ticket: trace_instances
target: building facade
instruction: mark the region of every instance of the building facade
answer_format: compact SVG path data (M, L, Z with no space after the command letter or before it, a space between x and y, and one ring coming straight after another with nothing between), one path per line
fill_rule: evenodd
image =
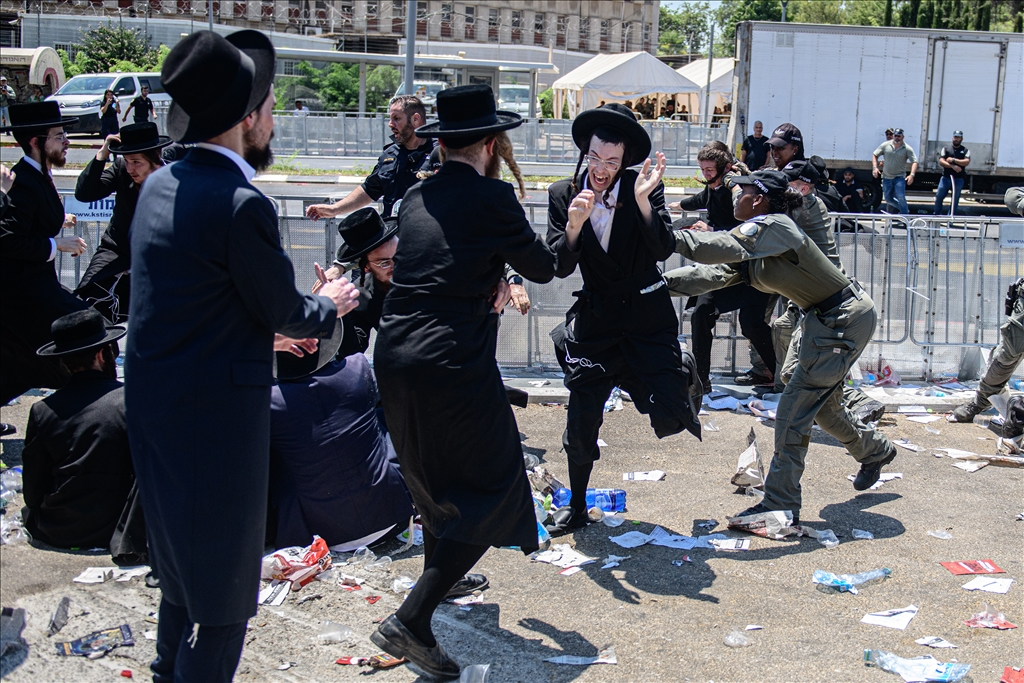
M240 27L334 38L340 50L398 54L399 40L405 36L407 11L415 5L417 38L425 41L532 46L592 54L646 50L656 54L660 0L519 0L463 2L440 0L242 0L227 2L219 0L212 3L215 23ZM207 22L208 1L198 0L42 0L31 14L75 14L130 18L191 20L197 23ZM0 12L15 13L26 10L23 0L0 0Z

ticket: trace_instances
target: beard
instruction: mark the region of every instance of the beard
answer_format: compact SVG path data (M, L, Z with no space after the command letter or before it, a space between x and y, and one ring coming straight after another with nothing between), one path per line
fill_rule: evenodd
M265 171L273 164L274 156L270 146L270 142L274 137L274 132L272 131L264 146L260 147L256 134L255 129L251 129L244 134L244 152L243 156L244 160L258 172Z
M66 154L64 149L58 149L60 150L46 152L46 158L51 167L62 168L66 163Z
M108 378L116 380L117 376L116 355L115 357L114 348L117 344L116 340L102 349L102 371Z
M408 122L405 126L394 133L395 140L398 144L403 145L411 139L414 134L414 130L412 124Z

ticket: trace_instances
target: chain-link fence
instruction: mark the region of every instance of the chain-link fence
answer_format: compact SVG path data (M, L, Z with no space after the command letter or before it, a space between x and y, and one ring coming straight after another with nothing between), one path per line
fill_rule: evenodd
M996 345L1003 317L1002 300L1008 286L1024 274L1021 250L1000 246L999 229L1007 225L1024 229L1024 219L924 218L911 221L897 215L833 214L832 219L841 259L848 274L862 284L876 305L880 317L874 338L862 357L862 364L875 368L888 362L906 378L929 378L956 373L968 348ZM583 286L580 273L545 284L525 283L533 306L525 317L509 307L503 315L498 342L498 362L505 368L556 368L556 361L548 332L561 322L574 300L572 293ZM317 199L306 197L275 197L282 243L294 264L297 288L308 293L315 279L313 264L330 265L339 243L336 220L314 221L305 218L305 209ZM736 313L720 317L712 357L712 372L726 374L742 371L749 367L747 343L739 333ZM62 283L72 289L80 279L106 227L105 223L82 221L74 231L87 242L87 253L78 258L58 253L56 266ZM527 202L523 208L538 234L546 233L546 202ZM681 297L677 304L681 338L687 341L690 331L689 314ZM676 254L661 265L666 271L686 263Z

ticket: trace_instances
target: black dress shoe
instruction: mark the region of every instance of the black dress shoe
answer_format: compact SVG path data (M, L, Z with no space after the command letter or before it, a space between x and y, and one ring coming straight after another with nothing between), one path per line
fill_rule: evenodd
M406 658L424 672L438 678L451 679L460 677L460 666L446 654L439 643L432 647L428 647L421 642L397 619L395 615L391 615L382 622L376 631L369 636L373 643L392 656Z
M738 513L734 516L739 517L760 514L764 514L775 511L782 512L786 511L774 510L769 509L761 503L757 504ZM791 526L799 526L800 522L799 511L795 510L791 511L792 516L792 521Z
M0 436L6 436L14 434L18 431L15 426L7 423L0 422Z
M467 573L464 577L457 582L446 594L445 599L457 598L470 595L477 591L481 591L489 588L489 580L483 574Z
M879 480L882 468L894 460L897 454L897 448L893 444L889 455L883 459L874 463L866 464L861 465L860 469L854 480L853 485L856 490L861 491L867 490Z
M578 529L583 528L590 522L589 518L586 512L576 512L572 507L567 505L560 508L551 514L552 523L544 527L552 537L557 537Z

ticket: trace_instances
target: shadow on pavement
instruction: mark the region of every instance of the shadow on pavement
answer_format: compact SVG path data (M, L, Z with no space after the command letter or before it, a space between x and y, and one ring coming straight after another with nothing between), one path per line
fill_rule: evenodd
M785 556L828 550L814 538L798 537L791 540L769 541L747 533L728 530L724 526L725 520L714 529L699 528L698 524L704 520L696 519L689 531L683 533L660 524L669 534L695 536L722 533L735 538L749 538L757 544L770 543L769 547L759 547L755 550L730 552L701 549L683 550L651 545L628 549L608 543L607 537L620 535L631 530L651 531L655 523L646 522L640 526L623 526L613 529L596 523L575 534L577 552L597 558L597 562L581 567L582 571L597 585L606 589L618 600L632 604L642 604L639 589L649 594L681 597L704 602L719 603L719 598L703 592L713 586L717 574L708 564L709 558L738 561L776 560ZM868 511L872 507L900 499L899 493L861 493L844 502L826 505L820 512L821 522L804 522L804 526L822 530L831 528L844 543L854 542L852 528L871 530L876 539L895 538L906 532L903 524L895 518ZM632 557L615 569L623 574L619 576L601 568L608 553ZM691 560L678 567L671 563L685 556Z

